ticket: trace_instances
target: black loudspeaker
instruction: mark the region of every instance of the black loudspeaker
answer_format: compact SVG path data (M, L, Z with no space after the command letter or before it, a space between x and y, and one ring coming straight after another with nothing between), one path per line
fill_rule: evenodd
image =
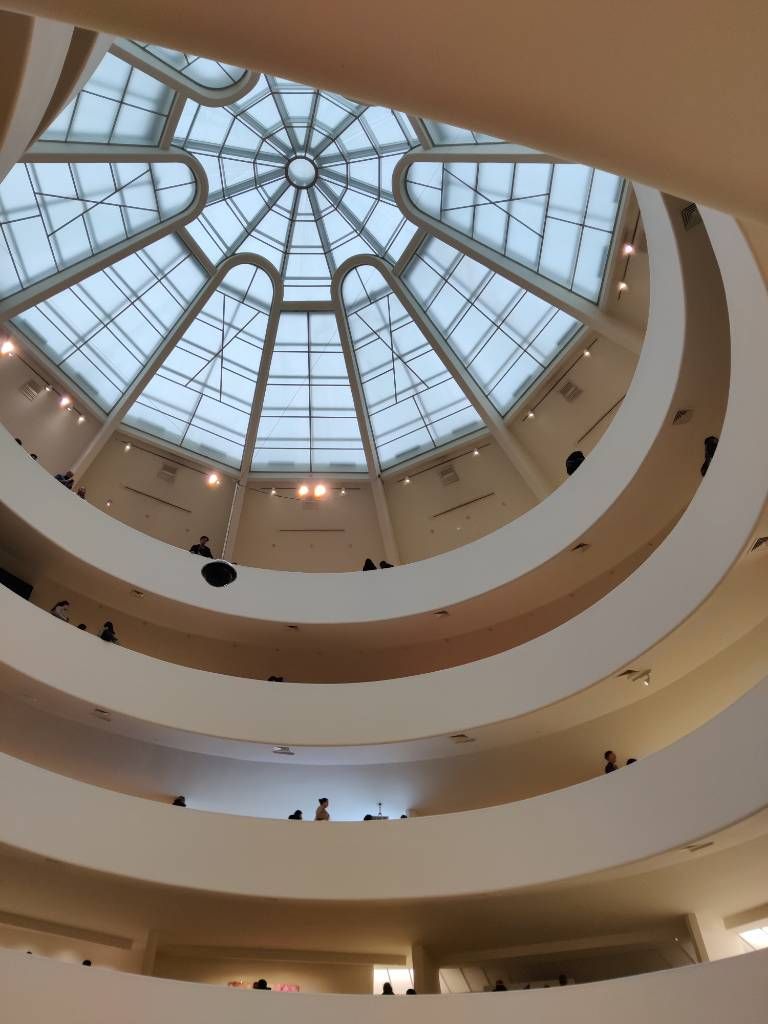
M224 560L218 559L206 563L201 570L201 574L207 583L212 586L218 588L229 585L237 579L237 572L233 565Z
M29 599L33 590L33 585L0 568L0 584L6 587L13 592L25 599Z

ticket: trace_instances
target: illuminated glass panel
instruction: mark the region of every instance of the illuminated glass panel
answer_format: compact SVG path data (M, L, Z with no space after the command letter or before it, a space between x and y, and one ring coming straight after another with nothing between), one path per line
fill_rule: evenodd
M107 54L85 86L59 115L41 137L45 141L134 145L156 145L160 139L175 92L168 86L112 54Z
M125 423L144 432L197 453L235 467L240 466L264 343L272 294L271 282L265 271L244 264L230 271L199 312L125 417Z
M252 469L266 471L309 471L366 472L367 467L335 314L330 312L284 312L281 316L272 357L253 459Z
M280 318L252 465L253 470L270 471L316 471L365 472L367 467L335 314L328 312L284 312Z
M380 273L368 267L352 271L344 280L343 300L356 360L381 467L386 468L440 446L482 428L480 418L434 350Z
M392 195L392 172L397 161L416 141L407 117L392 111L373 107L264 75L251 94L226 107L209 107L187 101L173 142L195 155L205 166L210 186L210 198L203 213L189 226L190 233L214 261L237 252L251 252L269 259L282 273L287 301L329 299L330 280L336 268L350 256L373 253L395 262L416 230L401 214Z
M542 373L582 325L569 315L438 240L431 237L424 242L406 268L402 280L425 310L434 326L501 414L508 412Z
M135 45L195 84L212 89L222 89L236 84L247 74L247 70L233 65L155 45L133 41Z
M23 312L13 319L14 326L38 346L44 354L103 409L108 412L142 370L205 281L204 273L175 236L168 236Z
M0 185L0 296L5 297L172 218L192 203L196 193L196 183L189 167L178 163L41 163L16 164Z
M575 164L509 163L489 162L416 162L408 168L407 189L414 204L427 215L483 247L522 264L593 302L599 297L622 192L623 180L612 174Z

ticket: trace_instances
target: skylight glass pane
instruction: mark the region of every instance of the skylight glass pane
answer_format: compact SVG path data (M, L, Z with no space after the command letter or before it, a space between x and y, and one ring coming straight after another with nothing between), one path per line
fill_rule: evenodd
M764 949L768 948L768 927L758 927L740 932L739 934L742 939L755 950Z
M41 136L44 141L137 145L156 145L160 138L175 94L172 89L109 52L84 87Z
M380 273L370 268L349 273L343 284L343 300L356 360L381 467L386 468L455 440L482 427L482 422L460 388Z
M272 296L272 283L265 271L244 264L231 270L207 301L127 414L124 422L146 433L233 467L240 465L262 354Z
M5 297L151 228L176 215L191 204L196 194L196 184L190 169L185 164L167 163L150 165L145 163L41 163L16 164L0 185L0 297Z
M209 204L189 229L209 257L216 261L239 251L265 256L282 272L288 301L329 300L331 277L341 262L353 255L377 254L394 264L417 229L401 213L392 195L392 170L399 157L415 145L416 139L407 117L392 111L374 108L265 75L251 93L227 107L214 108L187 101L174 142L203 161L210 182Z
M105 411L110 410L145 366L206 279L204 272L175 236L168 236L23 312L13 320L14 326L32 342Z
M434 326L501 414L506 414L548 366L582 325L572 317L438 240L431 237L422 244L403 274L403 281L423 307Z
M452 145L494 143L505 141L497 137L444 123L426 119L424 123L434 144L439 145Z
M280 318L252 464L254 471L312 471L365 472L367 467L335 315L329 312L284 312Z
M246 69L218 61L182 52L156 45L133 41L134 44L193 83L212 89L223 89L231 86L242 80L247 73Z
M408 168L407 189L412 201L427 216L485 248L524 265L593 302L598 300L624 182L617 176L580 165L523 163L416 162Z

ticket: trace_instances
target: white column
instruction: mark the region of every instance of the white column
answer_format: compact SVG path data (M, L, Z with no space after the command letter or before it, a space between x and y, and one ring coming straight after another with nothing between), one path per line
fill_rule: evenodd
M414 944L411 951L411 957L414 980L414 987L418 995L427 994L440 994L439 967L428 950L422 944Z
M399 564L400 557L383 484L375 441L365 401L360 377L341 297L341 284L344 275L337 273L332 285L337 323L347 371L368 469L369 479L378 523L383 545L385 559L392 564Z

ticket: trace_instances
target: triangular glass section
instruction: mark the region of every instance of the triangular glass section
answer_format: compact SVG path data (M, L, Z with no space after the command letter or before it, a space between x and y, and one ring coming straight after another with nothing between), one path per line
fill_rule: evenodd
M607 172L577 164L416 161L408 169L406 183L409 198L429 218L477 246L523 265L594 303L599 298L622 193L623 179Z
M435 238L428 238L418 249L402 274L402 281L424 310L434 327L488 398L502 415L510 411L583 325L573 317Z
M345 278L342 291L345 312L380 465L387 468L456 440L484 427L481 419L429 342L381 274L372 267L351 271Z
M271 280L263 270L250 265L241 265L231 270L202 307L124 418L125 424L152 436L232 467L240 467L263 350L273 290Z
M270 472L328 472L351 473L366 472L367 466L346 365L335 315L329 312L291 312L281 313L252 464L253 471Z
M441 122L426 119L424 123L430 137L435 145L468 145L498 143L505 141L494 136Z
M206 280L206 274L177 237L170 234L17 315L11 323L106 412L111 410L155 353Z
M174 217L190 206L196 196L196 182L187 164L173 162L145 163L67 163L31 162L16 164L0 185L0 297L6 297L133 237Z

